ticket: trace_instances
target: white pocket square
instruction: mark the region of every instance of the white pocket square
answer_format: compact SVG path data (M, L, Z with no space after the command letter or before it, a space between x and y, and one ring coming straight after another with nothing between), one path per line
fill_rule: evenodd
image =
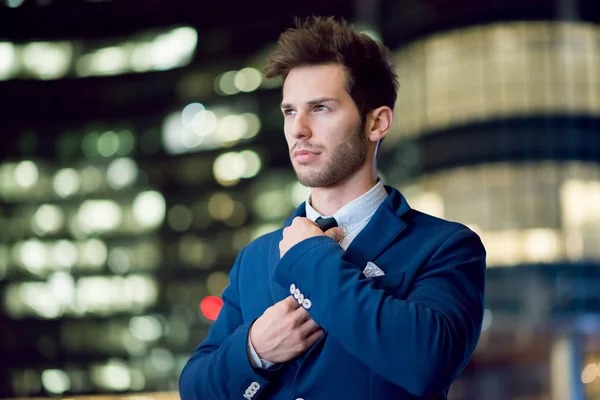
M385 275L385 272L378 267L375 263L369 261L363 271L363 273L367 278L371 278Z

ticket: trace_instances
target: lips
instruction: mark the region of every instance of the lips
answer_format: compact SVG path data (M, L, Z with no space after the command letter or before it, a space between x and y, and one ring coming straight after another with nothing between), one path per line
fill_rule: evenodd
M309 162L315 159L319 156L319 153L317 153L305 150L301 150L299 151L295 151L294 154L294 159L298 162L302 163Z

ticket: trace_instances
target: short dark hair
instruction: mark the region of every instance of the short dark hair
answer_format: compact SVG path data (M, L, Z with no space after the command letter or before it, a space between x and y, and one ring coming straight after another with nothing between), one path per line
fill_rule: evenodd
M338 21L333 17L311 17L303 21L299 19L295 19L295 28L291 28L280 35L277 47L270 55L268 65L263 69L267 78L281 77L285 81L291 69L302 66L337 63L342 65L347 72L346 90L355 102L363 121L369 111L382 106L394 107L397 95L398 83L391 61L391 55L389 49L366 35L356 31L343 20Z

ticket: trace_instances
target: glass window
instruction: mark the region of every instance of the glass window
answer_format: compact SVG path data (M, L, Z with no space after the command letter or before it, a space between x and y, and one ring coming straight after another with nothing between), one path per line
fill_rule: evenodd
M391 143L402 137L418 135L483 118L496 118L554 112L600 115L600 80L599 76L600 56L595 43L600 37L600 27L584 23L534 22L514 22L493 24L438 34L419 41L397 51L395 55L401 86L396 109L398 117L389 138Z
M600 197L600 166L594 163L574 162L559 163L547 162L530 162L526 163L498 163L456 168L422 176L410 184L400 188L413 208L450 220L463 223L475 230L481 237L488 252L488 266L511 266L528 263L552 263L565 261L600 260Z

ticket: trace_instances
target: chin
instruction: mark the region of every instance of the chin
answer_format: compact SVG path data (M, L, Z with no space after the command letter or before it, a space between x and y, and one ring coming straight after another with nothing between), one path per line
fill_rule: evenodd
M315 167L313 163L305 163L293 162L293 167L296 172L301 171L306 171L311 169Z

